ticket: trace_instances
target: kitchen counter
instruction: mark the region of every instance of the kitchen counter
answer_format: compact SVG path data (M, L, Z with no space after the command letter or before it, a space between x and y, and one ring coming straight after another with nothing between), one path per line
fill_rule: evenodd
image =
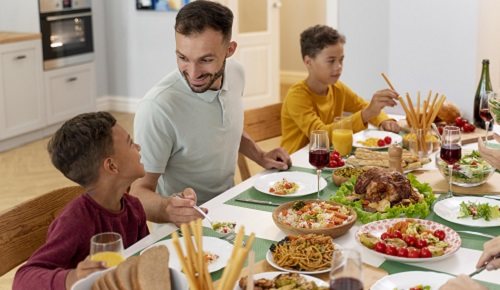
M10 32L0 31L0 44L10 43L23 41L39 39L41 38L41 34L39 33L30 33L14 32Z

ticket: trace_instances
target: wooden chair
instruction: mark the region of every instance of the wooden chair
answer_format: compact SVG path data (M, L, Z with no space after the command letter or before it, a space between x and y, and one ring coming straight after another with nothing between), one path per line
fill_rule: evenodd
M84 192L84 188L77 186L71 186L55 190L35 198L22 203L0 214L0 276L8 272L29 258L33 252L45 243L48 227L50 224L61 211L66 204L73 199Z
M281 111L282 103L278 103L259 108L247 110L244 113L244 130L252 137L255 142L257 142L281 136ZM238 156L238 167L242 181L248 179L251 175L245 156L240 153Z

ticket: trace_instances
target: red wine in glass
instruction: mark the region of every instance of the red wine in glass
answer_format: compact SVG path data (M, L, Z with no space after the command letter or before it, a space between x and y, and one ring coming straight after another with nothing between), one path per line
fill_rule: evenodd
M451 165L455 163L460 160L461 156L461 146L458 144L443 144L441 147L440 154L440 158L447 163Z
M349 277L339 277L341 278L337 278L330 282L330 286L329 289L332 290L363 290L363 283L359 280L355 278Z
M319 149L317 150L313 150L309 152L309 163L314 166L318 169L322 169L323 168L329 164L329 150Z
M480 117L486 122L491 122L492 118L492 116L490 112L489 108L484 108L480 110Z

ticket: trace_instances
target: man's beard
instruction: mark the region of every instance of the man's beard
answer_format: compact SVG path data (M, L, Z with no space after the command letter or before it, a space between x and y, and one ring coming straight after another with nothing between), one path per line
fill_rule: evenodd
M210 79L208 83L205 86L201 87L196 86L192 86L190 82L186 72L182 72L183 75L187 83L191 89L194 93L203 93L210 89L213 84L221 77L225 74L224 73L226 61L224 60L220 70L213 74L208 73L201 76L201 78L207 77L207 75Z

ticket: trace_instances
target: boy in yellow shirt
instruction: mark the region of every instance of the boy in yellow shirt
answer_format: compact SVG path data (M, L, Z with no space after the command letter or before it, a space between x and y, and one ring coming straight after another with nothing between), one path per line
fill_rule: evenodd
M300 39L303 61L308 70L308 77L304 80L293 85L289 90L284 100L281 114L282 132L281 146L291 153L295 152L309 143L309 133L314 130L327 130L330 136L335 127L334 118L340 116L345 112L353 113L347 118L351 119L353 131L357 132L366 129L368 122L384 130L397 133L401 129L395 120L389 118L382 110L386 106L394 107L399 93L389 89L385 89L375 92L370 103L366 102L339 79L341 75L343 66L345 37L329 26L317 25L307 29L301 33Z

